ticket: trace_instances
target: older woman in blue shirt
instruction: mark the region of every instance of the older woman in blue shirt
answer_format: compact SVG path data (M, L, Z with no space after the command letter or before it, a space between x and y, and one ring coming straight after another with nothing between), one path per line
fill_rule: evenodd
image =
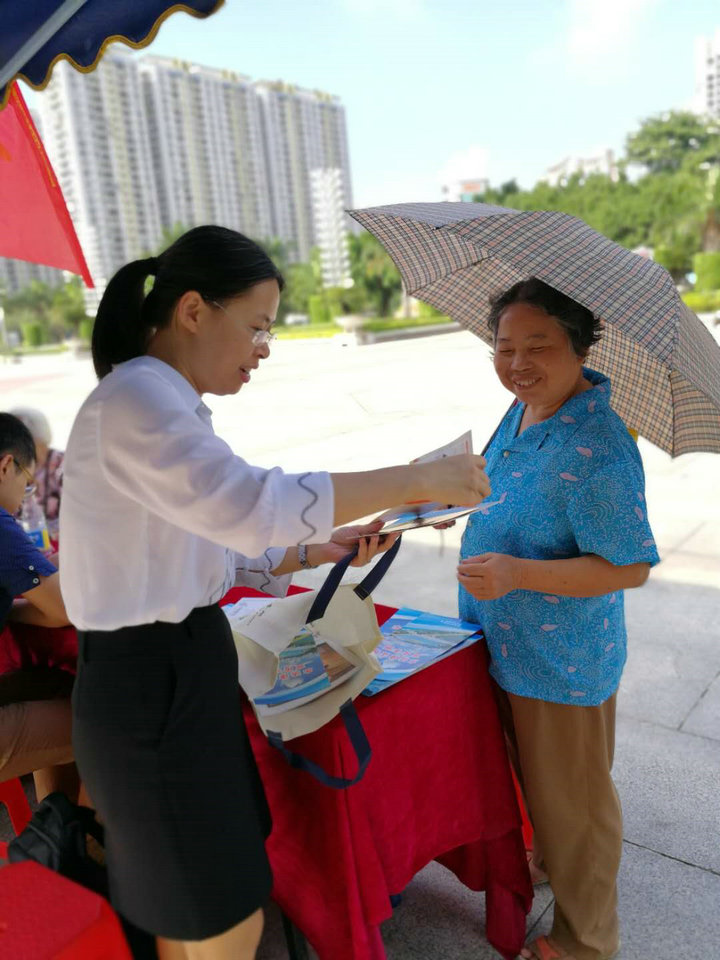
M607 960L619 948L616 883L622 844L622 815L612 776L616 694L626 657L623 590L642 585L659 559L647 518L642 464L635 442L611 406L610 380L583 365L589 349L600 337L600 324L587 309L534 277L515 285L493 301L489 322L495 341L494 365L501 382L515 397L486 453L494 497L467 523L458 571L460 616L483 625L510 751L522 784L535 833L535 850L530 864L536 880L548 878L556 900L551 934L528 943L521 956L541 960Z

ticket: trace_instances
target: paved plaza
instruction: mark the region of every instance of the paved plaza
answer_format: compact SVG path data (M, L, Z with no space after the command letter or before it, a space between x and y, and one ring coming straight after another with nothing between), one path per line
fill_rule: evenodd
M621 960L720 960L720 522L720 455L690 454L675 460L641 440L646 473L649 514L662 559L644 588L627 593L629 656L619 700L616 778L625 813L625 845L620 880ZM312 469L353 470L404 462L472 428L476 451L481 448L511 399L497 383L487 348L467 332L361 346L343 346L332 340L281 341L238 398L209 398L216 430L249 462L295 471ZM383 932L389 959L480 960L497 956L483 940L484 898L467 890L444 868L432 863L415 878ZM398 560L375 595L378 601L450 614L456 613L455 565L463 523L451 530L407 533ZM0 409L22 403L44 408L55 429L55 446L64 446L76 411L95 381L90 361L65 354L0 366ZM259 960L279 960L286 955L276 911L271 907ZM537 893L530 921L540 933L547 930L552 902L547 886ZM297 583L314 585L322 574L315 571L296 576Z

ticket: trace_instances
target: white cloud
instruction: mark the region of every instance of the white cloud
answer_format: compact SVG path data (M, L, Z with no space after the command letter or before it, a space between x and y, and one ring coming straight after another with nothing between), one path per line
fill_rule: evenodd
M442 192L442 187L464 179L484 178L488 176L488 149L479 145L472 145L450 155L441 169L434 171L430 169L423 173L393 171L372 184L359 186L357 190L356 206L361 207L412 202L438 202L446 199Z
M386 176L371 185L360 187L355 198L356 207L377 206L397 203L418 202L438 202L442 200L440 184L436 176L419 174L413 175L402 174L398 172Z
M451 184L458 181L468 179L480 179L488 176L488 162L489 154L487 149L480 145L471 145L471 146L453 153L448 159L438 174L438 180L441 185Z
M659 0L567 0L568 28L566 39L566 48L571 66L582 71L594 70L601 66L616 68L617 64L613 62L614 58L623 53L636 41L643 27Z

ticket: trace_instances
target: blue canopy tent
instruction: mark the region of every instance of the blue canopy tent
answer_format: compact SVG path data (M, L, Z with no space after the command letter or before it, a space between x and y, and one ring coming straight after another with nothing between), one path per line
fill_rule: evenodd
M0 109L6 104L12 83L19 77L36 89L43 89L49 81L53 66L59 59L67 59L78 71L89 72L94 69L108 43L119 40L137 49L151 44L163 21L174 12L183 11L199 18L208 17L222 5L223 0L186 0L182 3L173 3L168 0L34 0L30 2L0 2Z

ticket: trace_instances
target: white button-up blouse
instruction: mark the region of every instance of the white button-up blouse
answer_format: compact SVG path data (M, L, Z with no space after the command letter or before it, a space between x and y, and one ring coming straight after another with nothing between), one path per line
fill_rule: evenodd
M180 623L194 608L216 602L234 581L284 594L289 578L270 576L288 545L329 541L334 510L332 482L328 473L285 474L279 467L268 470L249 465L212 431L211 412L191 385L177 370L155 358L143 356L118 365L90 394L77 415L67 447L60 517L60 584L68 615L78 629L109 630L161 620Z

